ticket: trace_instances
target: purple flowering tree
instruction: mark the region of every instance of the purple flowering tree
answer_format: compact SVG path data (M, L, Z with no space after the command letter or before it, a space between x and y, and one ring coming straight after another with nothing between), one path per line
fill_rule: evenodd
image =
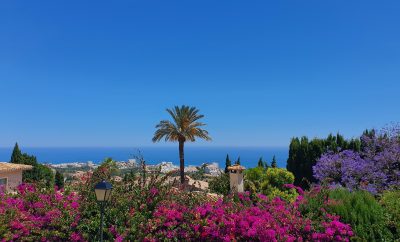
M333 185L337 185L346 187L350 189L363 189L375 194L391 188L400 188L400 129L396 126L392 126L377 133L373 131L366 133L361 137L362 149L359 153L349 150L345 150L338 153L329 152L322 155L313 168L314 177L321 182L327 182Z

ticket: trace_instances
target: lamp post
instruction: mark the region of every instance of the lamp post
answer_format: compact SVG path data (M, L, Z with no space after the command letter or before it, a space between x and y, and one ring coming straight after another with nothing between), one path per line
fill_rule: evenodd
M103 226L104 220L103 222L104 212L104 207L106 202L110 200L111 195L112 185L104 180L95 185L95 190L96 198L100 206L101 214L100 234L100 241L103 242Z

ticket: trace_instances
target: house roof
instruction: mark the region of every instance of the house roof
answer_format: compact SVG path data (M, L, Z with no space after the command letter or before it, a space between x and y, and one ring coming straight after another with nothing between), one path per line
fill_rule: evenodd
M240 165L236 164L237 165L230 166L229 165L228 170L233 171L241 171L245 170L245 167L244 167Z
M33 167L30 165L17 164L5 162L0 162L0 172L14 171L23 170L31 170Z

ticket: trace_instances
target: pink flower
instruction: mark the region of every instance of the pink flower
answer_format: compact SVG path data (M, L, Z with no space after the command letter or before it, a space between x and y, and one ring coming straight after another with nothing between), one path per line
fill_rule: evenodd
M158 194L158 189L154 187L152 187L149 192L150 192L150 195L154 197L155 196Z
M74 201L74 202L71 203L71 208L76 209L79 207L79 203L78 203Z
M10 222L10 227L15 230L18 230L23 228L24 226L23 224L18 221L15 220Z
M122 242L124 240L124 236L120 235L113 241L118 242Z
M71 241L77 242L79 241L83 241L83 239L81 235L75 232L73 232L70 237Z
M38 209L44 208L44 206L43 202L42 202L38 201L40 202L35 202L33 205L34 208L40 208Z

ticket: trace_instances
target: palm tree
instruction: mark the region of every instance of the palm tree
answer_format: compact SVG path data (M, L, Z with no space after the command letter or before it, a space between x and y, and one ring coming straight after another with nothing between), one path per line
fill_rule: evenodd
M205 116L200 114L199 115L199 110L195 107L191 107L183 105L180 107L175 105L174 109L165 109L171 115L173 122L167 120L163 120L156 126L156 130L152 141L157 142L163 139L166 141L177 142L179 143L180 171L181 183L184 183L184 143L187 141L194 142L197 137L208 141L212 139L208 136L208 131L200 128L206 124L197 121Z

